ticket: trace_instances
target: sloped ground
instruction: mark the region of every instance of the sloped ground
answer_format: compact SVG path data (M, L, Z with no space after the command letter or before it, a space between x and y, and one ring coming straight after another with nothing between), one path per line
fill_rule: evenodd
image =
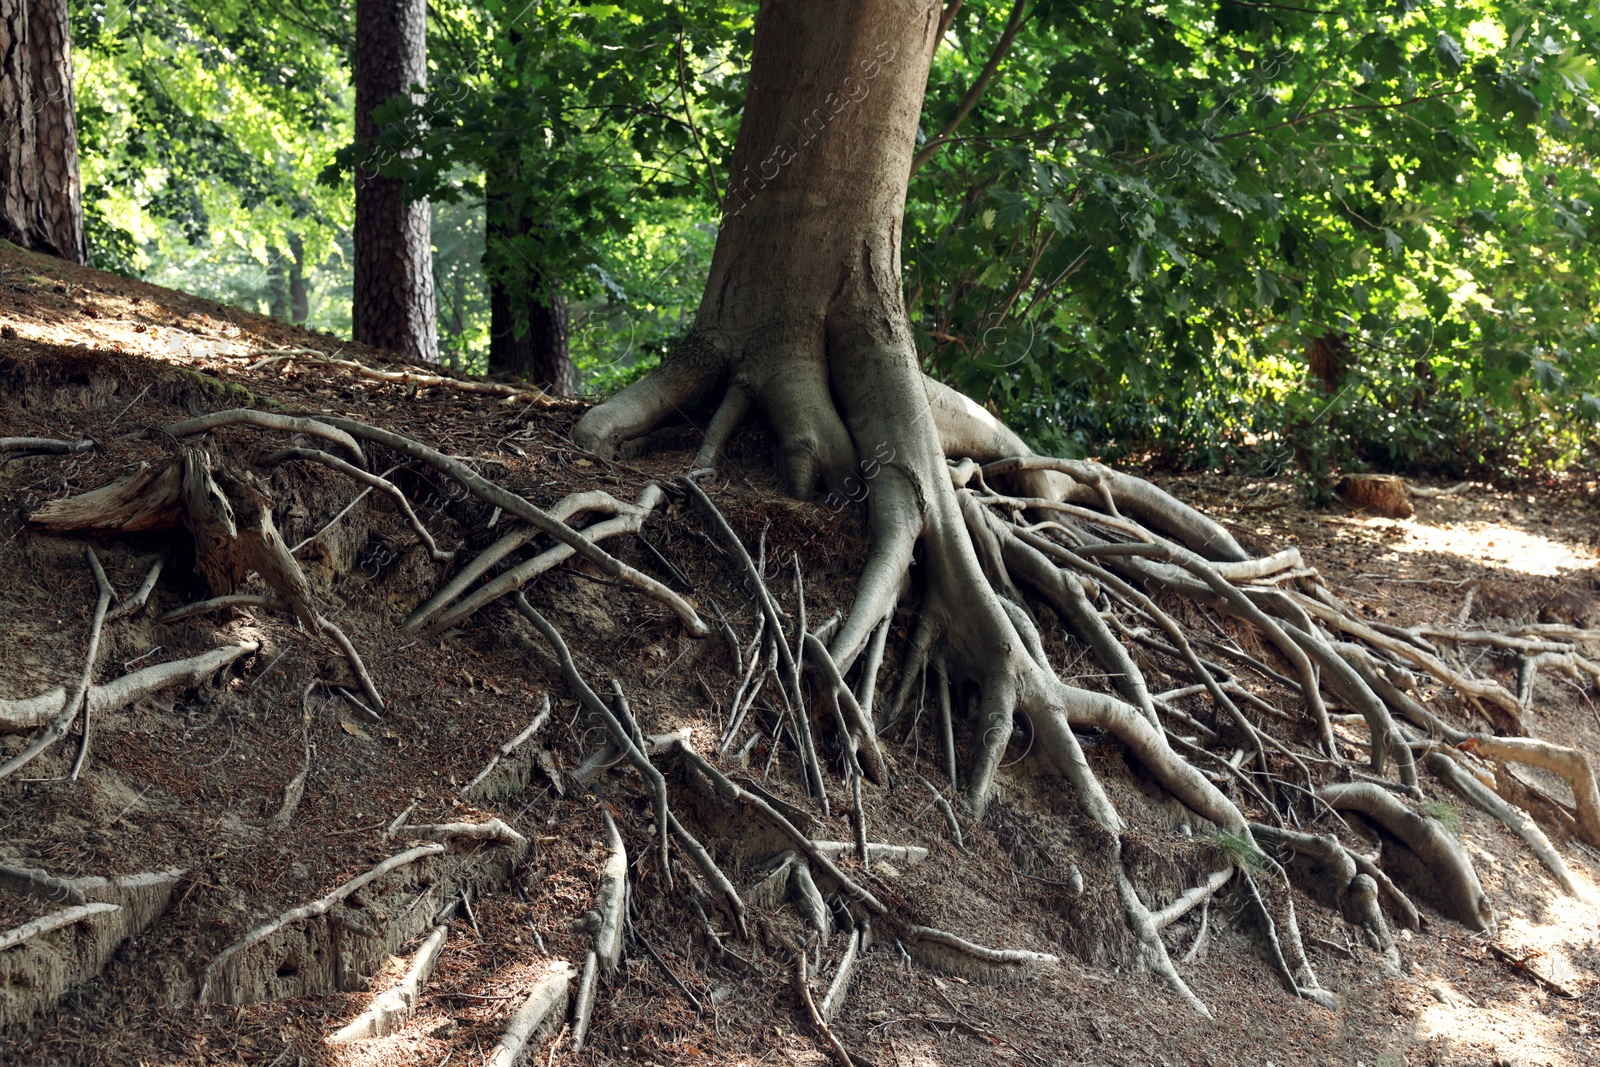
M117 591L129 595L158 556L167 560L147 609L106 628L100 680L244 639L261 647L215 679L96 718L83 777L71 782L76 732L0 786L0 862L70 877L183 869L167 909L54 1007L0 1029L0 1061L22 1063L458 1064L483 1062L549 960L582 962L605 853L602 808L618 821L631 858L634 934L620 972L601 988L590 1047L574 1054L563 1039L534 1050L528 1063L821 1063L829 1059L796 996L788 940L804 940L794 909L752 909L757 937L719 956L681 894L660 891L650 793L620 767L579 778L605 737L575 704L545 643L513 613L493 606L438 639L421 641L396 626L448 576L379 493L341 515L359 489L326 469L290 462L266 476L286 543L297 546L318 602L359 648L389 706L380 723L311 681L341 677L344 661L281 613L236 609L160 624L161 614L207 596L181 535L98 536L93 542ZM1128 967L1133 952L1087 834L1017 748L998 799L959 852L914 774L942 780L931 713L908 744L888 746L898 787L867 792L868 837L932 850L920 865L843 866L910 918L990 945L1058 953L1064 960L1022 984L989 985L907 964L890 944L867 953L833 1029L859 1062L878 1064L1578 1064L1600 1062L1600 915L1568 898L1505 828L1442 792L1502 921L1497 936L1473 935L1442 917L1399 945L1410 974L1390 979L1338 915L1304 898L1296 906L1324 985L1342 994L1337 1013L1291 998L1259 954L1240 902L1225 892L1211 907L1205 942L1182 971L1216 1019L1195 1017L1155 979ZM96 593L79 538L25 530L22 515L170 456L173 443L152 427L228 406L345 414L428 441L543 506L592 487L626 500L689 463L692 441L630 464L600 464L574 451L566 436L583 408L372 380L291 358L249 369L285 349L309 349L386 367L381 355L185 296L6 249L0 250L0 436L93 437L95 452L11 462L0 473L0 697L28 697L78 677ZM1594 486L1530 486L1423 501L1407 523L1299 509L1281 481L1205 477L1171 486L1258 547L1291 542L1371 618L1407 624L1500 616L1596 625ZM251 928L314 900L417 841L393 823L407 811L407 825L503 819L528 839L528 855L507 882L476 891L456 919L414 1019L396 1034L347 1046L324 1043L405 968L393 960L362 990L217 1007L193 1002L203 967ZM715 752L722 708L738 683L720 639L690 640L666 609L570 562L530 585L529 598L564 634L594 688L619 679L646 734L689 728L701 752ZM845 608L866 547L857 516L775 496L765 440L751 433L713 493L747 545L765 538L773 588L792 612L797 555L813 621ZM756 615L700 515L678 500L609 550L700 602L716 598L745 642ZM1160 906L1222 861L1214 841L1185 832L1109 740L1084 739L1089 756L1138 827L1133 865ZM403 466L394 475L440 543L474 553L505 530L493 509ZM1545 738L1600 753L1600 721L1591 694L1547 672L1538 680L1530 723ZM494 804L467 802L459 790L532 718L543 695L555 704L522 789ZM398 896L357 901L385 921L435 910L454 876L429 867ZM701 834L741 891L760 881L760 852L732 834ZM232 426L207 439L217 461L240 463L283 443L281 435ZM54 903L0 890L0 932L57 910ZM797 766L785 749L764 781L776 796L805 807ZM1600 858L1578 841L1558 843L1579 884L1596 891ZM810 836L850 841L849 795L834 778L834 812ZM498 863L486 844L455 847L444 863ZM1168 932L1175 958L1196 940L1198 913ZM838 934L823 948L819 997L844 946ZM891 633L884 685L891 686L908 633ZM724 768L761 782L767 750ZM1046 636L1053 663L1078 656L1059 630ZM1515 687L1514 666L1486 658L1476 666ZM0 735L0 760L16 754L28 738ZM303 768L303 797L285 820L286 798ZM302 964L262 978L291 989ZM1529 776L1568 802L1561 782ZM375 471L401 463L374 450Z

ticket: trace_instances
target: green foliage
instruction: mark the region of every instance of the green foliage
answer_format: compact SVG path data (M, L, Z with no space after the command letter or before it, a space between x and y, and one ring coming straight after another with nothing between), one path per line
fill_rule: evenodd
M1024 0L1022 29L977 104L911 179L904 236L906 298L928 369L1014 423L1037 447L1060 453L1300 475L1314 495L1342 468L1456 475L1505 473L1588 458L1600 437L1600 342L1591 293L1600 288L1600 259L1592 243L1600 108L1592 94L1598 22L1584 5L1465 2L1334 7L1181 0L1136 9L1107 0ZM99 0L73 8L87 223L96 263L266 311L293 237L302 240L315 326L348 331L350 170L361 159L433 200L441 351L464 370L485 366L490 279L516 292L563 292L573 312L573 350L586 390L607 393L653 366L690 324L715 238L719 187L743 105L754 5L717 0L606 5L557 0L457 0L430 5L428 88L385 109L379 145L352 145L349 6L321 0L260 8L235 0ZM969 0L935 58L920 137L937 137L991 57L1016 0ZM1336 339L1346 356L1332 374L1312 375L1308 353L1316 339Z
M1418 809L1420 813L1439 822L1449 832L1453 835L1459 836L1462 826L1460 811L1455 805L1444 801L1429 799L1418 803Z
M1477 3L1336 8L1175 2L1132 13L1123 5L1040 2L982 103L914 179L906 231L907 286L932 370L1020 424L1043 447L1076 446L1113 457L1152 449L1192 465L1269 462L1282 443L1320 471L1353 464L1405 469L1502 470L1571 457L1592 440L1600 356L1591 306L1597 264L1587 236L1595 194L1594 22L1583 6ZM925 128L937 129L988 56L1010 4L967 5L934 65ZM1343 335L1355 358L1330 413L1314 418L1328 398L1306 372L1306 346L1323 335Z

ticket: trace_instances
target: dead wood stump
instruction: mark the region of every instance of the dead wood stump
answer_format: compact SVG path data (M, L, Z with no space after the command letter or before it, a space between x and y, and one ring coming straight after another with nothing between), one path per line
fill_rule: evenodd
M1335 488L1338 494L1354 507L1361 508L1386 517L1402 519L1411 517L1416 513L1403 478L1391 475L1355 474L1342 477Z

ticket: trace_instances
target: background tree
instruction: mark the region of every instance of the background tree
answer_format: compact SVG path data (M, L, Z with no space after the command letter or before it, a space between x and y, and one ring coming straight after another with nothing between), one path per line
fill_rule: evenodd
M78 140L67 0L7 0L0 4L0 121L5 143L0 149L0 236L28 248L79 263L87 262L78 157Z
M428 362L437 362L436 306L433 282L430 209L427 199L409 196L404 179L383 173L396 142L383 143L383 125L426 81L426 3L422 0L361 0L356 4L355 89L355 134L362 153L355 166L353 339Z

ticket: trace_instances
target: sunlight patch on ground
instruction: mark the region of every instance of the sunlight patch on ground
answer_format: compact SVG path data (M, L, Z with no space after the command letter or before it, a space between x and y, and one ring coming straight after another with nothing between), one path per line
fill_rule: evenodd
M1593 551L1585 546L1553 540L1527 530L1497 523L1469 521L1434 525L1415 520L1399 521L1383 518L1357 518L1344 521L1386 538L1388 551L1377 558L1385 560L1423 554L1439 554L1452 556L1481 565L1532 575L1555 577L1577 570L1592 568L1597 563Z
M1425 985L1436 988L1450 1003L1439 1003L1425 1009L1416 1021L1415 1039L1424 1042L1437 1041L1449 1050L1441 1062L1455 1063L1480 1062L1475 1055L1480 1049L1491 1049L1497 1063L1511 1063L1533 1067L1578 1067L1582 1062L1559 1047L1566 1038L1565 1025L1560 1019L1542 1014L1530 1005L1504 1004L1476 1006L1450 988L1448 982L1420 975ZM1457 1050L1468 1051L1466 1058L1458 1058Z

